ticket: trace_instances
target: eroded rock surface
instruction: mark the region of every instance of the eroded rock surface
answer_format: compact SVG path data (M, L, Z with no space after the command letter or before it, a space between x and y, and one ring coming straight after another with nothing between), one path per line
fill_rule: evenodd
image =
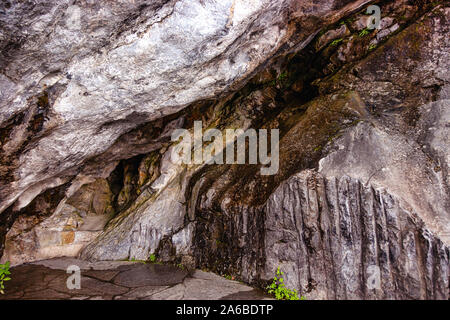
M147 264L132 262L111 262L90 263L76 259L52 259L15 267L11 269L13 279L9 281L5 294L0 296L0 300L6 299L35 300L58 300L62 299L81 300L160 300L164 299L179 300L215 300L228 299L231 295L235 298L258 300L271 299L260 291L242 284L236 281L228 280L214 274L197 270L190 273L173 266L156 264ZM66 282L70 276L66 271L69 266L78 266L81 271L80 289L69 289Z
M162 261L209 269L264 288L280 266L285 273L287 285L311 299L449 299L450 190L449 185L449 90L450 45L448 37L450 8L444 1L383 1L381 27L368 31L365 9L369 1L155 1L151 5L134 1L132 6L112 2L99 10L99 4L84 3L75 5L54 1L15 3L3 9L0 71L1 121L0 188L0 237L6 237L3 259L15 264L61 256L78 256L90 261L158 258ZM261 176L260 165L178 165L172 157L177 146L169 140L174 129L185 128L193 132L193 122L202 119L204 128L280 129L280 160L277 175ZM203 273L163 290L155 290L152 280L112 272L99 279L115 286L143 281L146 286L115 294L124 298L168 298L197 297L199 287L211 290ZM224 284L227 298L250 296ZM50 295L67 298L67 293L47 286L43 289ZM21 15L23 23L10 21Z
M265 208L265 254L267 275L273 274L279 264L287 273L287 282L293 287L302 288L303 292L310 292L311 298L328 299L448 299L450 249L429 231L415 213L409 212L400 206L398 200L384 190L376 190L348 177L325 179L311 172L303 172L294 176L279 187L269 199Z
M340 1L324 1L326 7L308 2L301 5L291 0L280 1L264 0L249 3L245 1L190 1L168 1L123 3L70 5L68 1L54 1L15 3L3 7L2 24L2 92L6 92L2 104L2 123L22 118L21 124L16 123L2 145L4 159L15 157L2 165L4 177L10 179L2 179L0 210L4 210L22 195L17 207L24 207L30 199L53 184L59 184L77 174L87 160L104 152L122 135L139 125L175 112L198 100L215 98L223 92L248 77L282 47L298 45L319 30L320 26L335 15L339 16L367 1L356 1L346 8ZM301 27L306 24L301 33L294 32L296 22Z

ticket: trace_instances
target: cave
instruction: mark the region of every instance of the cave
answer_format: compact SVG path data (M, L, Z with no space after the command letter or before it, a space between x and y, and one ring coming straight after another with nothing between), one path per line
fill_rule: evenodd
M9 270L0 299L185 299L404 300L448 300L450 292L450 43L449 4L445 1L384 1L206 0L173 0L109 2L31 0L0 3L0 270ZM80 272L81 282L75 279L72 289L65 285L71 265ZM204 151L222 161L204 161ZM227 130L240 130L241 134L228 139ZM284 290L276 280L282 273ZM382 16L370 10L375 4Z

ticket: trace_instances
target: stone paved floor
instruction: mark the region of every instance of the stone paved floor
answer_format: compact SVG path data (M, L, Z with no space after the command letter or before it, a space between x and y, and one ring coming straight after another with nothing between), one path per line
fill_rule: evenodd
M87 299L94 300L127 299L162 300L166 299L175 300L195 300L199 299L214 300L254 300L269 299L261 291L234 281L228 280L215 274L197 270L189 274L189 273L174 266L158 264L145 264L137 262L102 262L92 263L70 258L57 258L18 266L11 268L11 276L12 280L5 283L5 295L0 295L0 300L9 299ZM77 265L81 270L81 289L67 289L67 280L70 275L66 271L69 265Z

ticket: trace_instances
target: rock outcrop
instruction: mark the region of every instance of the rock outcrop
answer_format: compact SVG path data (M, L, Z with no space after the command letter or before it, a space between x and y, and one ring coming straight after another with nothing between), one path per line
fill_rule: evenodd
M286 281L291 287L300 288L305 294L317 299L448 299L449 260L450 256L449 248L424 227L423 223L417 215L407 211L400 206L398 200L384 190L377 190L347 177L339 178L325 178L311 172L303 172L292 177L278 188L270 198L264 208L265 258L264 270L267 278L276 271L277 265L286 271L287 277Z
M263 0L249 3L245 1L187 1L183 0L127 3L92 4L87 2L72 5L71 1L13 2L3 5L2 32L1 122L7 131L2 134L2 190L0 201L0 212L16 202L15 209L21 209L38 194L48 188L60 185L78 174L82 174L88 160L107 151L120 136L140 125L173 113L196 101L215 98L251 76L254 71L285 46L285 51L302 44L325 24L368 1L356 1L347 6L341 1L323 1L324 5L287 0L279 1ZM102 175L106 163L102 163L97 175Z
M372 1L170 1L97 4L48 1L7 2L1 15L0 112L0 254L15 264L66 255L91 260L147 260L151 255L162 261L209 269L265 288L279 266L284 271L287 285L312 299L449 299L450 192L449 181L450 146L449 7L444 1L377 1L383 15L378 29L368 30L366 8ZM195 120L203 120L203 128L279 129L279 171L274 175L260 175L261 165L176 163L177 145L171 141L171 133L182 127L192 135Z

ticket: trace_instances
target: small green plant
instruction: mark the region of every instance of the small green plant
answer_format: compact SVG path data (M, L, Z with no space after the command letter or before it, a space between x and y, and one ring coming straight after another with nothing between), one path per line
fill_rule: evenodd
M433 8L439 5L440 3L440 1L433 1L431 4Z
M357 18L356 17L352 17L345 20L345 21L347 25L350 25L354 23L352 22L355 22Z
M153 263L156 261L156 256L153 254L151 254L149 258L149 261Z
M4 264L0 264L0 293L3 294L4 294L4 288L5 290L4 282L7 281L11 280L11 278L7 276L11 274L10 270L9 272L10 262L8 261Z
M182 270L186 269L185 268L183 264L180 263L176 265L177 267L178 268Z
M278 84L283 87L287 86L288 78L288 73L284 71L280 74L279 74L277 78L269 82L269 85L274 87L275 86Z
M373 44L370 45L368 49L370 51L374 51L372 50L376 49L377 45L373 43Z
M336 46L344 40L341 38L335 40L329 45L333 46Z
M285 287L284 280L282 277L284 273L280 271L280 267L277 268L277 273L273 280L272 284L268 286L268 292L269 294L273 294L277 300L305 300L306 298L302 296L299 299L297 290L291 290Z
M368 29L367 28L363 29L359 34L359 37L364 37L369 34L370 34L371 31Z
M281 82L285 80L288 76L287 72L282 72L278 77L278 81Z

